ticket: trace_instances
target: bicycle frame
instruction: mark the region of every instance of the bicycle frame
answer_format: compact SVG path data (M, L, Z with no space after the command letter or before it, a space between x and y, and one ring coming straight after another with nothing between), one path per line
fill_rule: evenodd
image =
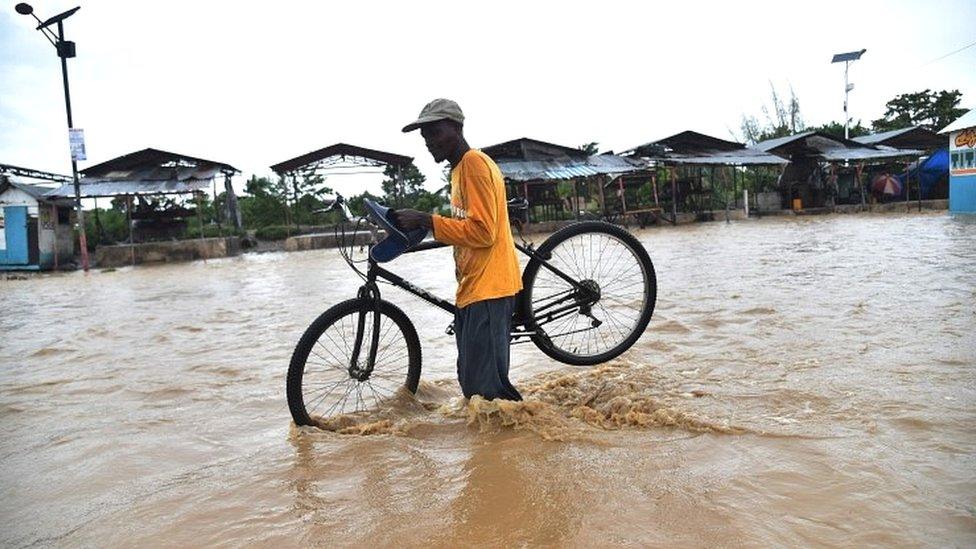
M350 375L364 379L371 375L375 362L379 333L379 315L374 313L368 356L365 367L359 367L359 357L362 350L366 317L371 302L375 304L372 310L379 311L378 304L381 298L377 280L381 279L414 295L454 316L457 311L456 305L414 285L402 277L380 266L369 256L365 282L357 294L363 304L357 319L357 329L349 369ZM538 335L527 329L529 319L538 327L576 312L592 317L589 309L600 297L598 293L549 263L550 258L538 253L531 245L515 243L515 248L540 263L544 267L569 284L571 289L546 298L554 300L539 307L531 319L522 318L524 293L517 293L512 322L511 344L521 343L520 338ZM321 211L340 210L347 221L353 217L344 199L338 194L337 198L329 208ZM418 244L404 252L412 253L445 247L449 245L436 241L429 241ZM370 244L371 249L376 237L375 226L371 226L373 240ZM453 334L453 321L447 329L448 335ZM593 319L594 327L599 326L599 320Z
M457 312L456 304L438 297L414 285L402 277L380 266L370 259L367 274L367 284L371 282L375 283L376 279L380 278L436 306L453 315ZM516 243L515 246L518 250L532 258L539 260L542 265L571 285L574 289L586 296L591 297L591 290L585 287L564 272L548 263L549 258L545 258L529 247ZM413 253L446 247L450 245L435 241L422 243L404 252ZM554 314L568 309L563 308L547 314Z

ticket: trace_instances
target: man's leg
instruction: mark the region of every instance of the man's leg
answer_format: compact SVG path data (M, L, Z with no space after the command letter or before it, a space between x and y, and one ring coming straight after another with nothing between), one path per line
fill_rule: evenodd
M454 324L458 347L458 380L464 395L467 399L476 394L490 400L497 398L512 400L521 400L521 396L508 380L510 341L511 317L514 304L514 297L475 302L459 310Z

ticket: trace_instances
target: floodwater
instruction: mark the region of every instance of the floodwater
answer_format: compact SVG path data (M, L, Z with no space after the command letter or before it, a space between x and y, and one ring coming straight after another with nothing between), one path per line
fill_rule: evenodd
M358 282L334 250L247 255L223 260L0 281L0 542L1 546L244 546L477 545L974 546L976 537L976 222L950 216L889 214L757 220L637 230L655 263L659 278L658 308L643 339L620 359L597 368L564 367L526 345L515 346L511 378L527 398L523 403L463 402L454 379L454 340L443 333L449 316L398 290L384 289L386 297L406 310L418 327L425 357L419 401L404 397L341 433L292 426L283 391L290 352L308 323L329 305L354 295ZM453 293L450 251L444 249L398 259L391 268L441 296Z

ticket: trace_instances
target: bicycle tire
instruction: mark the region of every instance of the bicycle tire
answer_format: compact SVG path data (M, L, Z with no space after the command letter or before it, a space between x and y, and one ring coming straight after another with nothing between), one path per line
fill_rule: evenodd
M600 327L592 327L593 319L579 313L564 316L560 326L542 326L553 321L538 323L536 307L543 307L545 297L537 295L544 291L544 284L538 279L545 277L559 289L559 284L564 285L561 292L571 291L572 286L552 274L539 259L531 258L523 274L523 289L521 301L521 314L533 342L543 353L560 362L581 366L598 364L615 358L631 347L644 332L652 316L656 301L656 276L652 262L646 250L633 235L621 227L600 221L584 221L564 227L547 238L537 250L537 254L578 281L588 280L599 288L601 296L593 308L593 316L601 322ZM639 280L625 281L629 291L625 294L610 292L619 282L614 282L614 276L635 273L634 264L640 267ZM584 350L582 338L574 335L593 331L606 344L606 348L587 342ZM619 300L615 310L633 309L625 317L626 323L613 317L607 307L614 300ZM620 248L620 255L604 258L607 248L612 245ZM598 251L593 249L594 235L606 241ZM635 308L624 303L628 299L635 299L640 295L640 304ZM573 265L570 259L588 261L586 265ZM580 322L590 323L590 327L581 326Z
M368 411L366 405L371 397L375 406L394 395L401 385L412 393L416 393L421 371L421 347L415 328L407 316L393 304L383 300L379 300L380 330L376 367L364 381L355 376L349 368L358 315L362 306L368 314L376 312L374 301L355 298L340 303L323 312L306 330L296 346L290 361L286 382L286 394L291 415L296 425L315 425L317 417L323 419L349 412L347 399L355 392L356 398L351 412ZM360 364L367 358L370 338L364 336ZM372 330L372 322L366 321L367 330ZM402 374L404 379L402 385L399 380ZM325 336L325 344L319 340ZM402 344L403 349L393 346Z

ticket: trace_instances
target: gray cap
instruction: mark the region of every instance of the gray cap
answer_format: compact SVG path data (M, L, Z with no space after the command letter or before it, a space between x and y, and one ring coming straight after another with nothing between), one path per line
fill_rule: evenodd
M458 104L452 100L441 98L437 98L425 105L420 114L417 120L403 127L402 131L406 133L420 128L422 125L440 120L452 120L463 125L464 116Z

